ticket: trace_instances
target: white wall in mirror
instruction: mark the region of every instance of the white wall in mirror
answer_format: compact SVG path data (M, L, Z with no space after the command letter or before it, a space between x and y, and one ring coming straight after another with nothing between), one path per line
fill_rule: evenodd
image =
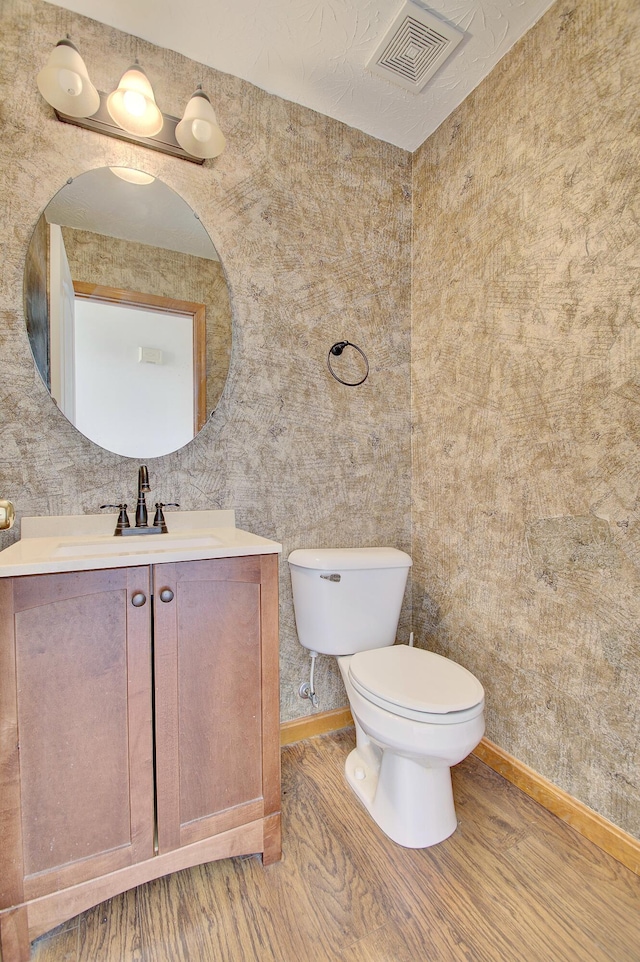
M152 458L180 448L193 437L194 414L193 363L193 342L190 319L185 316L78 298L75 309L75 353L77 374L75 378L75 423L85 436L107 449L129 457Z

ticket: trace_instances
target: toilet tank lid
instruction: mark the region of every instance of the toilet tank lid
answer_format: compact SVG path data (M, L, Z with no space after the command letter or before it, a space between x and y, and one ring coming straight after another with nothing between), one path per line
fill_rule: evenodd
M409 568L412 564L412 558L406 553L393 547L364 547L360 548L333 548L299 549L294 550L288 557L289 564L299 567L325 571L396 568Z

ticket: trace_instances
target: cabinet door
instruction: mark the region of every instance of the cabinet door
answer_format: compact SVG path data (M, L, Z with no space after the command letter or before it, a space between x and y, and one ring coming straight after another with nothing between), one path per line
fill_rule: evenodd
M279 806L279 715L278 708L277 557L271 555L157 565L154 569L155 668L156 676L156 752L158 844L161 853L278 812Z
M148 567L21 577L3 585L3 662L15 667L15 696L2 707L3 719L16 729L15 758L1 759L16 772L12 790L22 812L19 824L18 806L14 805L10 838L21 839L0 869L14 895L23 883L22 898L34 898L153 856L153 770L149 571ZM142 592L148 601L141 607L131 605L133 593Z

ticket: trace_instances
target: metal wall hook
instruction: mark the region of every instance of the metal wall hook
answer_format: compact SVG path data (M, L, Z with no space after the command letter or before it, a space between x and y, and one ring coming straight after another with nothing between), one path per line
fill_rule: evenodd
M340 383L346 386L357 386L363 383L369 375L369 365L368 360L362 349L348 340L335 342L329 350L327 357L327 363L329 371L334 378ZM364 375L360 380L353 382L349 382L344 380L336 374L332 367L331 360L332 357L339 357L347 346L350 346L360 354L366 366L366 370Z

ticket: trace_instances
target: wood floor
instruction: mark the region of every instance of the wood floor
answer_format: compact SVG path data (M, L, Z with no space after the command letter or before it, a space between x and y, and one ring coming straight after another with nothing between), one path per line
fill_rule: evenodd
M406 850L391 843L365 815L344 780L342 763L353 742L353 731L347 730L288 746L283 752L284 858L266 869L258 857L225 860L150 883L87 912L32 944L32 959L41 962L322 962L448 962L452 960L530 962L640 962L640 878L595 847L472 755L453 771L459 828L450 839L428 850Z

